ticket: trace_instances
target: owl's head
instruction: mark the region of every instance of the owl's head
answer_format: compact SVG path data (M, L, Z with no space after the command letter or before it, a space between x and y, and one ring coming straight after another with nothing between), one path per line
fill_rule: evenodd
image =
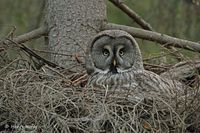
M88 74L99 73L105 74L109 73L116 74L125 72L129 71L133 71L144 70L140 51L137 43L133 37L131 35L124 31L120 30L105 30L96 35L91 41L91 42L88 47L86 59L86 67Z

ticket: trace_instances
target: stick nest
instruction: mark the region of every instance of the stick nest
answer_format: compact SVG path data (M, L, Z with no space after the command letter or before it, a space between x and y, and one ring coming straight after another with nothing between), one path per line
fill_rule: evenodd
M130 91L124 92L115 91L99 88L90 88L84 87L87 80L87 76L85 72L74 72L66 70L61 70L52 68L45 66L39 70L34 70L28 61L20 59L16 59L8 62L4 61L4 65L0 69L0 99L1 103L0 110L0 126L4 128L8 131L12 130L13 131L46 132L75 132L79 133L92 132L104 133L105 132L128 132L139 133L145 131L145 132L160 133L169 132L171 133L200 132L200 124L199 120L200 116L199 110L200 104L199 105L200 98L198 88L198 82L192 89L193 97L183 97L177 96L171 99L165 99L157 97L149 99L135 100L134 96L134 92Z

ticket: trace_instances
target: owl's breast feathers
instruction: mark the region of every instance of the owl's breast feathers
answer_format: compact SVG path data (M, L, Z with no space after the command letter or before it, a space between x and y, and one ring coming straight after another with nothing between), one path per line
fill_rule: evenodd
M180 82L161 77L158 75L152 72L144 70L139 70L141 71L132 71L120 73L112 74L113 73L103 74L98 73L91 75L91 76L89 80L89 84L95 87L107 87L110 89L118 89L116 90L122 89L129 90L133 91L133 89L136 93L145 95L148 94L156 94L163 95L174 96L182 90L184 90L183 87L184 87Z

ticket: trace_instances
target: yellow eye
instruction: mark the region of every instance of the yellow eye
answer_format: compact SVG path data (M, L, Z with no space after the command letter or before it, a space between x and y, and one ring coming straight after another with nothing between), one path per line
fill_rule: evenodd
M119 53L120 56L123 56L124 54L124 50L120 50Z
M109 56L109 51L107 49L103 49L103 55L105 56Z

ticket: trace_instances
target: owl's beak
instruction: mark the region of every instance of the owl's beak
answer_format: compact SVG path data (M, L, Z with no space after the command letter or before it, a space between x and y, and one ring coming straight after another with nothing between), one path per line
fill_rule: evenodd
M116 67L116 63L117 65L115 58L113 61L113 66Z
M115 73L113 74L118 73L117 70L116 65L117 67L117 63L115 59L114 58L110 67L110 72Z

